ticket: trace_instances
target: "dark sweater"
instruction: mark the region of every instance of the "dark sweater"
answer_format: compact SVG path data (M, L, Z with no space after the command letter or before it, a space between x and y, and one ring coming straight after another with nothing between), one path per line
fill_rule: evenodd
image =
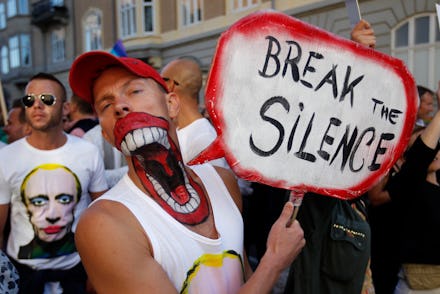
M440 236L439 232L440 224L440 186L435 185L426 181L427 171L428 167L436 155L437 151L432 149L425 145L419 137L410 149L400 172L389 181L388 189L391 199L395 203L399 225L397 228L399 235L396 245L402 263L440 264Z

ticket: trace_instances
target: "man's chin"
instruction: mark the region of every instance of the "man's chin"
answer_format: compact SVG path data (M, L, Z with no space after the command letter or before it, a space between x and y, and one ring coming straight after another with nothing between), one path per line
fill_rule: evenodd
M38 237L41 241L49 243L61 240L61 239L67 235L67 233L66 231L62 231L55 234L48 234L44 233L43 235L39 235Z

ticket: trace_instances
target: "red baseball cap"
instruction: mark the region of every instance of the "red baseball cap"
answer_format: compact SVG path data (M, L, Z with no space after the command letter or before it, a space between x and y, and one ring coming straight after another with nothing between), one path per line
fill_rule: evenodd
M138 59L129 57L118 57L107 52L103 51L91 51L83 54L76 58L71 67L69 75L69 83L71 88L74 93L84 100L92 104L93 104L93 86L94 82L100 75L103 71L110 67L117 66L122 67L140 77L147 78L152 78L168 92L166 84L158 72L152 67L146 63Z

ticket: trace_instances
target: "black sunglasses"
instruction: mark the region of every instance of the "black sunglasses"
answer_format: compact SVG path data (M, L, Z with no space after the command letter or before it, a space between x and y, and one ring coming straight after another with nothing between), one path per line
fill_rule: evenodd
M171 80L171 79L166 77L162 77L165 82L167 82L172 81L175 86L179 86L181 84L175 80Z
M52 94L41 94L37 95L33 94L28 94L23 97L22 98L22 104L26 107L32 107L34 103L36 98L39 98L45 105L50 106L54 105L56 102L56 97Z

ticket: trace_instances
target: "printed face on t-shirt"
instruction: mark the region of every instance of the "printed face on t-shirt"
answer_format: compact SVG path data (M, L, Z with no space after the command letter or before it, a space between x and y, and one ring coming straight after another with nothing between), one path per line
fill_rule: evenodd
M71 229L74 218L74 208L78 200L78 194L79 188L78 183L73 173L69 170L61 166L50 168L38 168L32 172L25 180L26 181L23 192L23 199L30 217L30 221L33 227L35 233L42 241L50 242L58 240L64 237Z

